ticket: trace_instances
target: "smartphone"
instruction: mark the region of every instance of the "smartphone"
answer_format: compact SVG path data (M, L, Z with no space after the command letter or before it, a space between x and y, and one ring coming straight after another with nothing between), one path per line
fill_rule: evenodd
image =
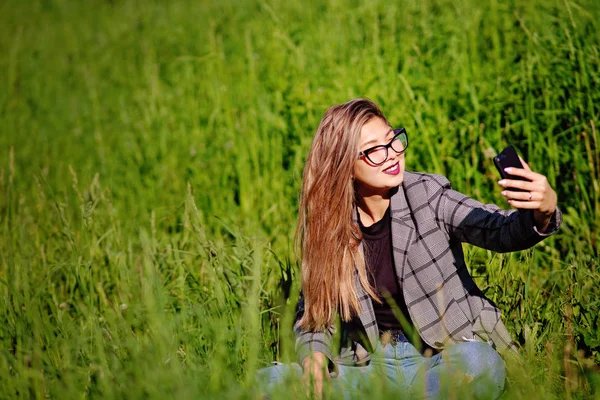
M518 180L529 181L522 177L509 174L503 170L508 167L520 168L524 168L518 156L516 151L512 145L510 145L500 152L494 159L494 163L500 174L503 180L504 179ZM524 191L524 190L513 188L507 188L507 190L518 191Z

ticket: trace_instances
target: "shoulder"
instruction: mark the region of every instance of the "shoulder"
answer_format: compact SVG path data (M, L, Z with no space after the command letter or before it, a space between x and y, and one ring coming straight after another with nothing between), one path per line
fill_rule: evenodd
M412 192L422 192L430 195L439 194L442 190L451 188L451 183L444 175L418 172L405 171L403 185L404 189L407 193Z

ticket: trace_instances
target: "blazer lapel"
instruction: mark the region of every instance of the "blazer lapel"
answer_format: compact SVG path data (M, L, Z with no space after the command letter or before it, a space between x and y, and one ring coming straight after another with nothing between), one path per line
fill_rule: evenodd
M355 270L355 285L360 304L360 313L358 316L363 327L371 347L371 349L375 349L379 339L379 332L376 320L373 306L371 298L367 292L364 289L359 279L357 270Z
M376 320L373 306L371 298L360 282L358 274L358 270L354 269L354 274L355 286L359 300L360 308L360 313L358 316L363 327L372 349L376 348L379 338L379 332ZM353 222L358 223L356 206L353 211ZM359 245L359 250L363 252L363 244L362 241Z
M404 275L404 267L407 263L406 262L409 247L415 238L415 226L410 211L409 205L407 201L404 188L405 184L399 186L397 191L391 198L391 226L392 242L394 262L398 279L400 280L400 284L403 285ZM405 172L405 181L411 176Z

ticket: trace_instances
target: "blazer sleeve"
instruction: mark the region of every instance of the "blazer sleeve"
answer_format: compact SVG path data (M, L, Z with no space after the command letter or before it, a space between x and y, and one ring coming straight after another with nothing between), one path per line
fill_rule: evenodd
M441 196L437 202L436 213L438 220L442 222L450 238L461 242L465 242L482 248L498 252L508 252L517 251L529 248L557 231L562 223L562 214L558 206L552 216L545 232L540 232L535 225L532 210L503 210L494 204L484 204L452 189L450 182L444 177L438 175L436 180L443 186L437 193Z
M321 332L306 331L298 326L298 322L303 315L304 311L304 299L301 293L300 301L297 306L294 328L295 342L295 348L299 364L302 365L303 360L308 356L315 352L321 352L329 359L328 367L331 372L335 367L332 352L334 332L335 328L331 327Z

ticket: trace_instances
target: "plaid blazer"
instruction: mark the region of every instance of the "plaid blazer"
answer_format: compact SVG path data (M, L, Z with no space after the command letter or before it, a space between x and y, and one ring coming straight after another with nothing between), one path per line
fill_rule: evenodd
M449 181L441 175L405 172L403 182L391 198L391 230L394 262L411 320L424 342L438 350L448 344L470 340L491 341L498 350L517 349L501 319L501 312L478 288L467 270L461 243L465 242L480 247L498 252L508 252L527 249L557 231L562 221L562 215L558 207L545 233L540 233L535 227L532 211L504 210L493 204L485 205L453 190ZM324 353L332 363L352 365L363 363L369 359L368 351L375 348L379 339L379 332L371 299L360 283L356 272L355 284L360 301L361 311L351 322L342 322L339 353L333 351L335 328L331 327L323 332L304 331L295 325L296 349L300 364L307 355L317 351ZM303 314L304 304L302 297L298 306L297 320Z

